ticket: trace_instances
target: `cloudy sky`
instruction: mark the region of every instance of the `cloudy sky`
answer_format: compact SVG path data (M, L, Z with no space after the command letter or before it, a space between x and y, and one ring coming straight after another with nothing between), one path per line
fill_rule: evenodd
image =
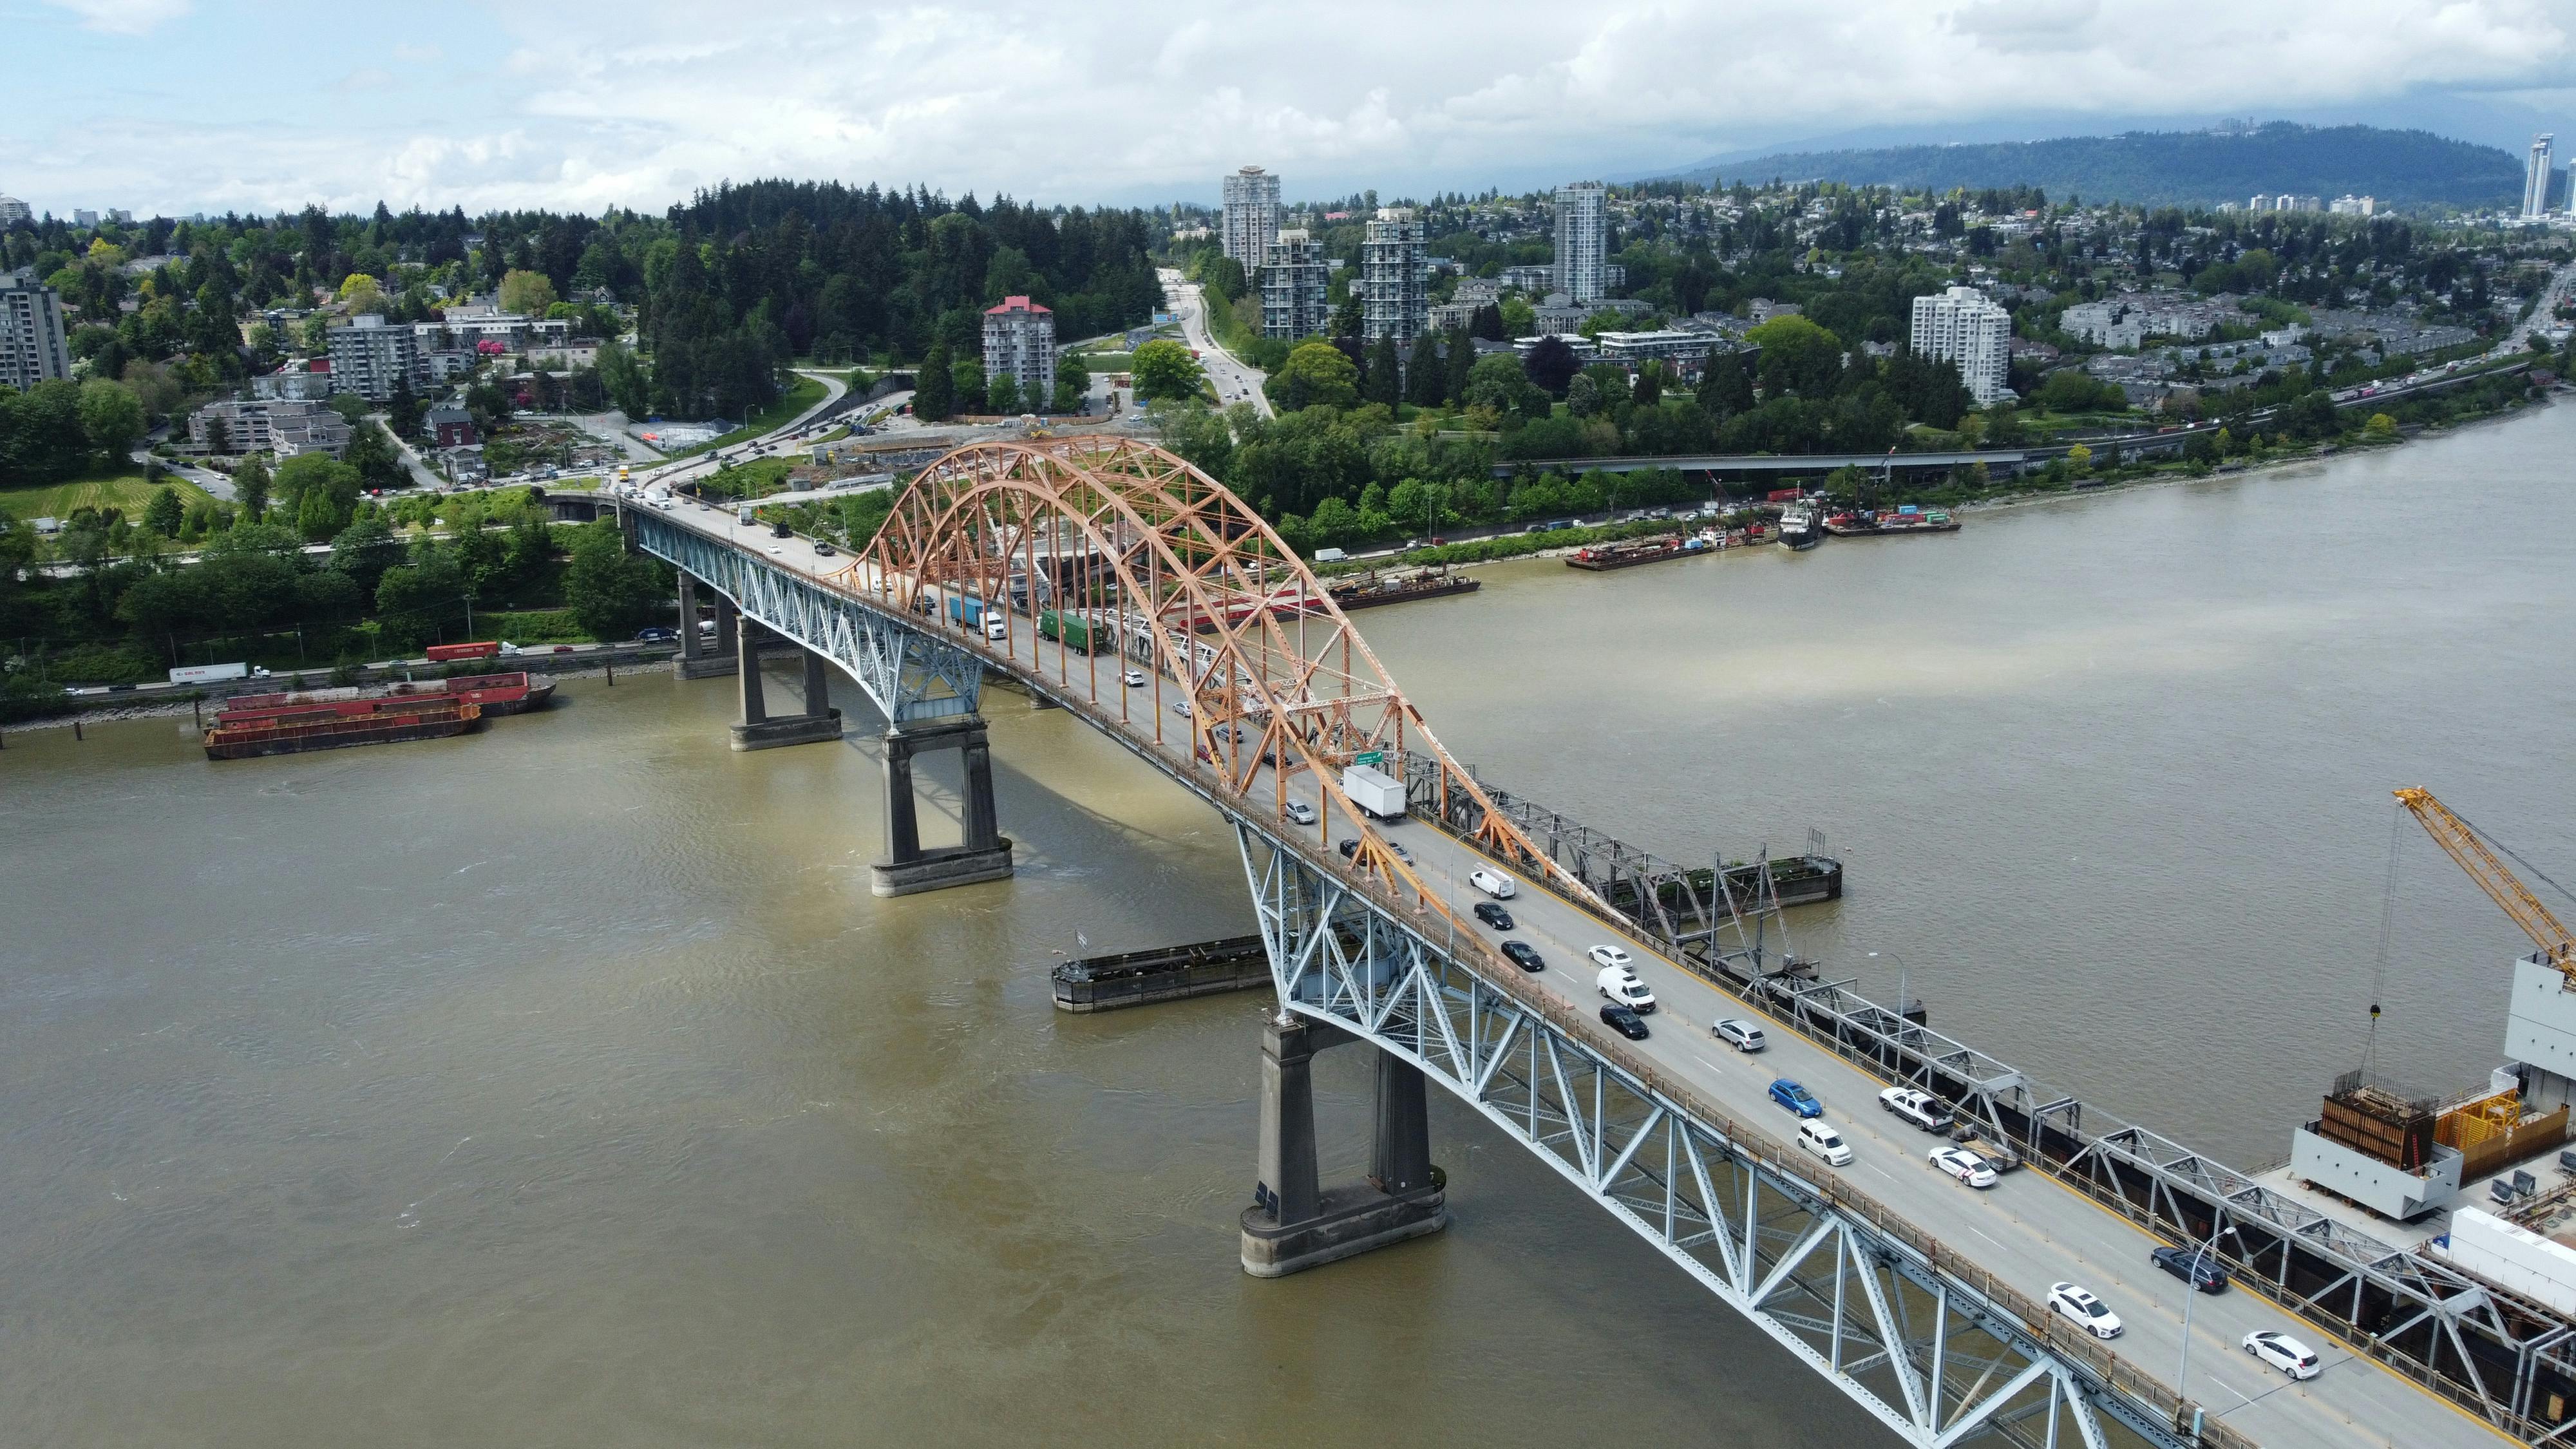
M1723 3L1527 3L1520 0L1087 5L998 3L734 5L559 0L423 5L375 0L0 0L8 104L0 109L0 190L48 210L124 206L141 213L393 205L658 209L720 179L785 174L1074 203L1215 200L1217 173L1253 161L1283 173L1290 198L1538 186L1569 177L1650 175L1710 156L1820 137L1973 138L2115 129L2144 120L2228 116L2423 122L2489 142L2564 105L2576 133L2576 0L1734 0Z

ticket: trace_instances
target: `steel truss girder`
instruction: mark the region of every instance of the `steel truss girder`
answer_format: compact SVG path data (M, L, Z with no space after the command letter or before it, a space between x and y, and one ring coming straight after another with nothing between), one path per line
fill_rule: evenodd
M1773 1144L1699 1118L1482 977L1396 911L1320 870L1255 824L1237 819L1237 841L1282 1010L1336 1026L1408 1061L1516 1141L1913 1446L1938 1449L1990 1431L2023 1440L2025 1419L2046 1414L2052 1443L2063 1421L2084 1444L2100 1446L2106 1416L2153 1445L2186 1449L2160 1408L2102 1380L2092 1365L2058 1354L2035 1325L1842 1205Z
M729 597L746 617L832 661L849 674L895 726L978 713L984 665L975 654L916 628L897 615L662 518L652 509L633 509L636 545Z

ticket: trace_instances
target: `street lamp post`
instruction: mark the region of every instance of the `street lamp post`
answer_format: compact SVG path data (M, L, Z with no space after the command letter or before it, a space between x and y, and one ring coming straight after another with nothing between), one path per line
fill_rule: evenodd
M2179 1396L2188 1403L2187 1376L2193 1303L2200 1291L2197 1279L2202 1266L2220 1238L2237 1236L2237 1229L2230 1225L2218 1228L2195 1251L2187 1266L2181 1349L2175 1386Z

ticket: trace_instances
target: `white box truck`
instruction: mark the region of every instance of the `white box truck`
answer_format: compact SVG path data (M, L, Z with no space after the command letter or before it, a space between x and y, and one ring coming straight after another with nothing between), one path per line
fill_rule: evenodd
M169 683L174 684L200 684L240 680L249 677L250 671L246 663L231 663L173 668L169 672Z
M1401 783L1373 766L1354 764L1345 767L1342 779L1343 791L1359 809L1377 819L1386 820L1400 819L1406 815L1406 793Z

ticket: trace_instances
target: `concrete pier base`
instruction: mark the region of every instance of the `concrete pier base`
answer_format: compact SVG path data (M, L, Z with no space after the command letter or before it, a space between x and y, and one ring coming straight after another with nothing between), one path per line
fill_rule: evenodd
M994 845L983 849L953 848L922 851L913 859L902 863L883 861L871 864L871 892L878 897L894 897L1007 878L1013 875L1012 842L1005 836Z
M1379 1053L1371 1182L1327 1189L1319 1187L1310 1068L1314 1054L1332 1045L1358 1040L1337 1028L1295 1017L1273 1017L1264 1028L1259 1171L1255 1205L1240 1214L1240 1259L1247 1274L1271 1279L1442 1230L1448 1224L1442 1175L1428 1160L1427 1103L1420 1071L1397 1057Z
M695 658L681 658L675 661L677 678L687 680L734 676L738 663L732 654L702 654Z
M731 748L737 751L749 751L815 742L837 741L843 734L840 710L833 709L824 715L804 714L771 718L755 723L738 723L730 726Z

